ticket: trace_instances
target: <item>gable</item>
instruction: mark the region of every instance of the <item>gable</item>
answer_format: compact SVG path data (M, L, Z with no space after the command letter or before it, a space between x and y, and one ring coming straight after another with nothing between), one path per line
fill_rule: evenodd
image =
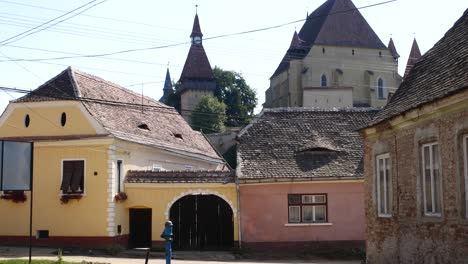
M19 137L46 137L67 136L90 135L102 135L108 133L88 112L80 102L72 101L55 101L51 102L38 102L16 103L10 103L0 118L0 137L4 138ZM29 119L28 126L26 126L26 119Z

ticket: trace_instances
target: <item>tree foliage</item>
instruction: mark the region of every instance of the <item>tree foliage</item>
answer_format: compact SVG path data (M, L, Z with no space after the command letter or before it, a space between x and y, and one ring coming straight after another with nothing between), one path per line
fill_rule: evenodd
M257 104L256 92L248 85L242 75L233 71L227 71L215 66L213 71L217 86L214 94L218 99L226 105L226 113L227 117L225 123L226 126L235 127L244 125L252 119L254 109Z
M226 108L225 104L221 102L216 98L212 96L204 96L200 101L190 116L191 126L194 130L202 131L202 130L206 133L216 133L223 132L225 128L224 123L226 119L225 112Z

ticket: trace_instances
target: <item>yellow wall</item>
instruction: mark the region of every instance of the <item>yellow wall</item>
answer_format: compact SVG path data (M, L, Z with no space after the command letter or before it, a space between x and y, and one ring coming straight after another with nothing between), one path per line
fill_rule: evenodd
M18 103L10 103L2 116L0 126L0 137L7 137L36 136L51 136L74 135L86 135L95 134L99 131L90 121L87 117L87 113L80 102L61 102L56 102ZM66 113L66 124L62 128L61 121L61 117L62 113ZM29 127L25 127L25 118L27 114L30 118L30 123Z
M148 184L126 184L126 192L128 195L128 200L123 203L126 209L122 209L126 217L116 220L116 224L122 224L125 233L128 233L128 216L130 208L152 208L152 241L158 241L162 240L160 237L164 224L168 219L165 214L168 210L168 205L172 205L177 199L190 194L200 194L200 192L208 194L213 194L225 199L234 207L233 218L234 216L234 240L238 241L238 209L236 188L234 184Z
M41 146L35 145L34 153L33 184L34 195L33 218L33 233L37 230L49 230L49 236L107 236L106 228L107 206L106 199L107 179L107 149L107 145L81 146ZM61 204L60 198L61 194L60 188L62 175L61 170L62 159L85 159L85 194L81 200L72 200L67 204ZM30 231L22 226L27 226L24 222L29 223L29 196L27 202L15 204L10 201L0 201L0 212L8 212L8 217L0 217L0 235L28 235Z

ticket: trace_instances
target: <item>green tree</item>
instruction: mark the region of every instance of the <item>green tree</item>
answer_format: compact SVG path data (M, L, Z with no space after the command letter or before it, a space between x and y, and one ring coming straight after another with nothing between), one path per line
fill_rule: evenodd
M206 133L214 133L223 132L225 128L224 123L226 119L225 112L226 108L225 104L221 102L216 98L212 96L206 96L201 99L199 103L191 114L190 119L191 127L195 130L201 131L202 130Z
M225 126L235 127L244 125L252 119L254 109L257 104L256 92L248 85L242 75L233 71L227 71L215 66L213 71L217 86L214 94L218 99L226 105L226 112L227 118L225 122Z

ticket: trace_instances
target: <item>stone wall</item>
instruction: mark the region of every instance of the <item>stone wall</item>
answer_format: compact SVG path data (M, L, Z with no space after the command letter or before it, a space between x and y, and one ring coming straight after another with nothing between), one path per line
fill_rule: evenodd
M375 128L374 133L365 133L365 188L366 198L367 236L366 248L368 263L468 263L468 220L465 216L464 170L462 140L464 135L468 135L468 103L464 101L456 105L440 108L436 105L424 107L432 110L417 109L401 118L406 120L398 124L386 122ZM423 209L420 166L421 150L421 144L438 141L441 165L442 193L442 212L440 217L428 217L423 215ZM375 181L375 156L384 153L390 153L392 178L392 216L387 218L377 216L377 205Z

